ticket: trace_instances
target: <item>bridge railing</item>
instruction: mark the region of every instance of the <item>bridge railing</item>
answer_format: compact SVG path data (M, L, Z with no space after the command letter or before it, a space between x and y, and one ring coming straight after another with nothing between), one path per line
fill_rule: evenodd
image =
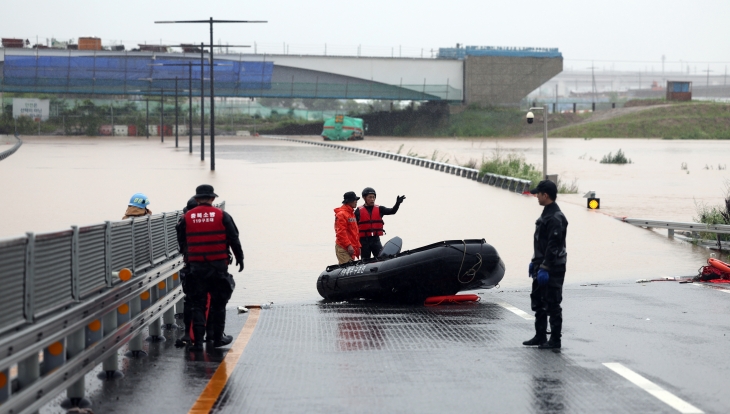
M455 165L422 158L388 152L335 144L328 142L322 142L282 137L266 137L273 139L302 143L353 152L376 156L419 166L443 172L478 181L510 191L522 194L530 189L531 181L519 178L488 173L481 175L480 171L476 169Z
M1 161L13 154L19 149L23 142L22 141L17 133L15 135L16 143L10 148L4 151L0 152L0 161Z
M650 228L661 228L671 230L676 230L694 232L701 232L725 234L730 234L730 225L700 223L692 222L676 222L657 220L629 218L625 217L620 219L625 222L636 226Z
M134 357L142 353L142 332L149 324L152 340L161 338L160 317L169 329L174 327L174 306L180 302L182 295L178 271L183 265L177 242L175 227L182 211L164 213L119 221L113 221L47 233L32 233L0 240L0 302L4 305L0 317L0 413L34 412L65 389L72 404L78 404L84 397L84 376L102 362L103 378L120 376L117 365L117 350L128 342ZM16 370L18 376L10 378ZM225 202L218 206L225 209Z

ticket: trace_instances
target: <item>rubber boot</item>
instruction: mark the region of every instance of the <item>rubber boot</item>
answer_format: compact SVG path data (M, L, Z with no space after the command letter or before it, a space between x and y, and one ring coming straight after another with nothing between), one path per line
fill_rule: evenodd
M559 338L554 338L552 334L550 340L547 341L543 343L538 346L539 349L560 349L561 347L561 339Z
M213 342L213 346L217 348L225 346L231 344L233 340L233 337L224 333L219 340L214 340Z
M189 349L193 352L199 352L203 350L204 339L203 341L205 329L204 327L200 327L194 326L193 331L194 340L193 344Z
M551 331L550 340L542 344L540 344L538 348L543 349L561 349L562 314L558 314L550 317L550 325Z
M543 344L547 342L547 336L544 334L537 334L531 339L523 342L523 345L528 346L537 346L541 347L542 345Z

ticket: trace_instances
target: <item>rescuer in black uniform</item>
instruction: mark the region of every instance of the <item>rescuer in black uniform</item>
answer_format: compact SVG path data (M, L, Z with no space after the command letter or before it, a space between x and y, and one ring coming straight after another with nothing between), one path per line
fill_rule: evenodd
M183 294L185 294L184 301L184 305L182 317L184 325L184 335L176 341L175 346L178 347L184 347L192 344L192 338L194 335L192 332L192 319L190 299L188 298L187 281L187 276L190 270L189 264L187 260L187 256L185 251L180 251L183 255L183 260L184 264L183 268L179 271L179 275L182 286ZM188 201L185 208L183 208L183 215L180 219L180 221L184 221L184 213L198 206L198 202L192 196ZM206 323L206 339L212 340L213 336L212 323ZM229 256L229 264L231 260Z
M233 277L227 271L229 263L229 248L231 249L241 272L244 267L243 261L244 257L239 238L239 233L231 215L211 205L217 196L211 185L200 185L196 189L195 199L199 205L186 213L184 219L180 221L176 227L178 241L181 253L185 251L190 270L186 277L187 293L186 303L190 304L194 338L193 351L202 350L206 326L205 312L208 293L211 297L208 324L212 325L213 338L206 338L212 341L214 347L226 346L232 342L232 337L224 334L225 322L225 307L235 287Z
M529 266L529 274L533 279L531 296L531 307L535 314L535 336L522 344L528 346L537 346L541 349L556 349L561 347L562 313L561 305L562 293L567 261L566 242L568 221L555 201L557 197L557 185L551 181L543 180L530 192L537 195L538 203L545 208L536 222L536 229L534 235L534 254ZM550 340L547 340L547 334L548 316L551 329Z
M359 234L361 246L361 256L362 260L368 259L372 256L377 256L383 247L379 237L385 234L383 227L384 223L382 217L386 215L393 215L397 213L400 205L406 197L404 196L397 196L397 201L393 208L389 208L381 206L375 204L376 197L376 193L374 189L370 187L366 187L362 192L362 196L364 200L364 204L355 210L355 216L358 223Z

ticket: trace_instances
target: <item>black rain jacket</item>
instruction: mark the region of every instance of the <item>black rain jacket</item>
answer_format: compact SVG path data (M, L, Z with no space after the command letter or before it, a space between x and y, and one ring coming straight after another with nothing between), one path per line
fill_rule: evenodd
M536 229L534 235L534 252L532 260L536 273L538 267L546 270L565 271L567 260L566 241L568 221L557 204L554 202L544 207L541 215L536 222Z

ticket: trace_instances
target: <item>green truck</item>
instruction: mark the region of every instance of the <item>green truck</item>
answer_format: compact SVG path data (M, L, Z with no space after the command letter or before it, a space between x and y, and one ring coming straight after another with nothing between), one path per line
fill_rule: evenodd
M348 117L343 115L338 115L333 118L325 120L323 128L322 136L325 141L363 140L364 136L363 120L359 118Z

